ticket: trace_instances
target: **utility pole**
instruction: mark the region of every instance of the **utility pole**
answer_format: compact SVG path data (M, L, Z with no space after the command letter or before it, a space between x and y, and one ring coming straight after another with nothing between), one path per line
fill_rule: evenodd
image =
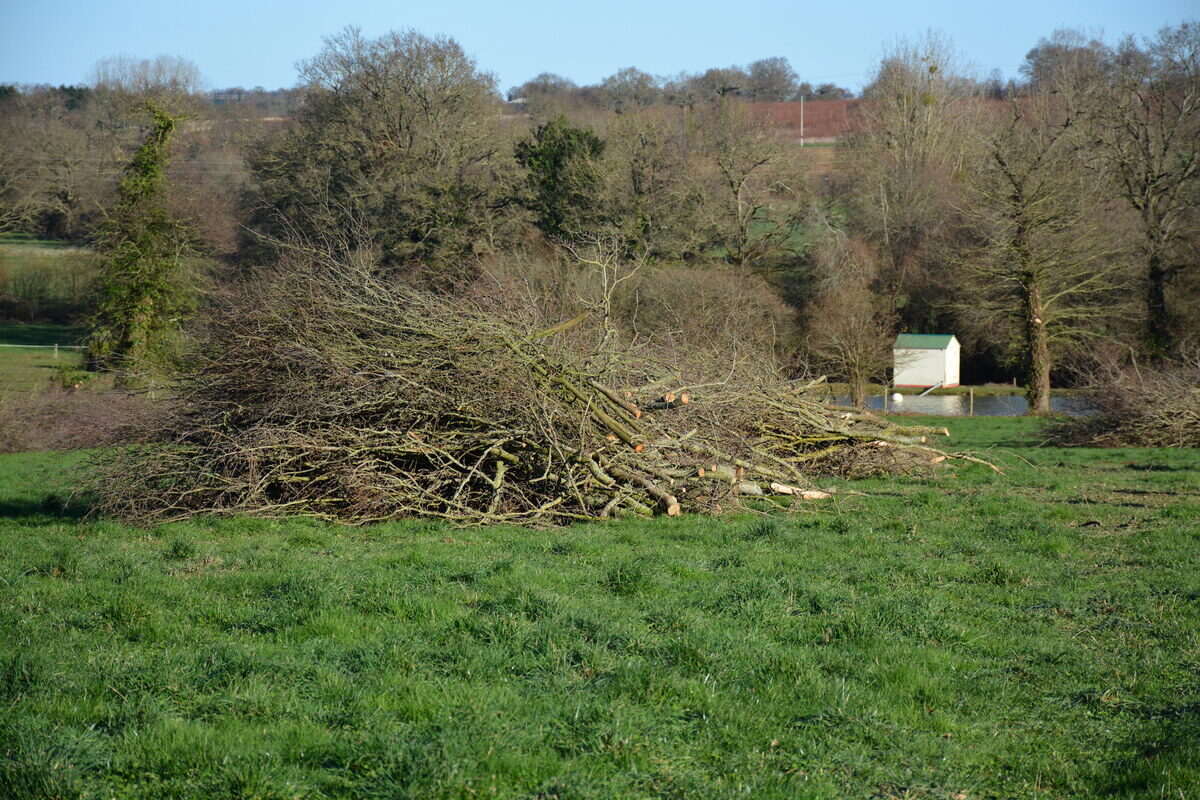
M805 99L804 94L801 94L800 101L800 146L804 147L804 105Z

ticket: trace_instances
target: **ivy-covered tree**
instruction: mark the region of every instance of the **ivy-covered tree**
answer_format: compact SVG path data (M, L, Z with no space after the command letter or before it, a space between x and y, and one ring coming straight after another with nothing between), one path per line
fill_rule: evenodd
M538 127L533 137L517 143L515 154L517 161L528 170L529 208L536 214L538 227L549 237L569 237L583 233L593 227L601 214L602 179L597 164L606 144L591 130L572 126L564 116L560 115Z
M112 369L131 363L143 363L166 354L182 319L195 307L194 294L186 284L183 267L191 249L191 236L186 225L172 217L164 198L171 139L179 119L153 104L147 103L152 122L143 144L139 147L119 183L117 201L101 231L98 245L102 256L96 309L87 343L87 361L92 369Z

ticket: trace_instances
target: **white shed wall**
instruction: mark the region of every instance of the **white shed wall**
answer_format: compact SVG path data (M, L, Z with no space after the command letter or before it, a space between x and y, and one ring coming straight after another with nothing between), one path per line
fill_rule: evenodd
M894 372L893 383L897 386L931 386L946 378L947 355L945 350L917 349L894 349Z
M950 344L945 350L945 386L957 386L960 382L960 345L956 339L953 339Z

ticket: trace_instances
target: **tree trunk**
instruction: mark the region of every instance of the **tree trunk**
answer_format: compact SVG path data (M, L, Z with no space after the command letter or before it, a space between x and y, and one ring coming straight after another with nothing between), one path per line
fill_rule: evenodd
M867 408L867 394L866 381L856 377L851 379L851 386L852 402L854 406L861 408Z
M1048 338L1042 305L1041 287L1034 276L1027 274L1023 282L1025 291L1026 309L1026 347L1028 352L1026 387L1030 415L1045 415L1050 413L1050 381L1051 361L1048 343Z
M1164 265L1161 248L1152 244L1147 263L1146 288L1146 343L1152 356L1158 358L1166 355L1173 345L1171 327L1169 323L1166 301L1167 270Z

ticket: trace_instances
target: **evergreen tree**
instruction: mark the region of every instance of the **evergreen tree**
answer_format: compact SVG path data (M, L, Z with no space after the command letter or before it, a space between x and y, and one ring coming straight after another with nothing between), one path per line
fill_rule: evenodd
M182 278L183 264L191 249L191 237L186 226L171 216L164 199L170 142L179 118L148 102L152 127L120 179L116 204L101 232L99 247L102 257L96 310L87 344L88 363L92 368L111 369L128 362L144 362L165 356L182 317L194 308L194 297Z
M564 116L559 115L538 128L533 138L517 143L516 160L528 170L528 185L531 192L529 207L537 216L538 227L548 236L576 236L594 226L601 214L602 180L596 164L604 150L605 143L589 129L573 127Z

